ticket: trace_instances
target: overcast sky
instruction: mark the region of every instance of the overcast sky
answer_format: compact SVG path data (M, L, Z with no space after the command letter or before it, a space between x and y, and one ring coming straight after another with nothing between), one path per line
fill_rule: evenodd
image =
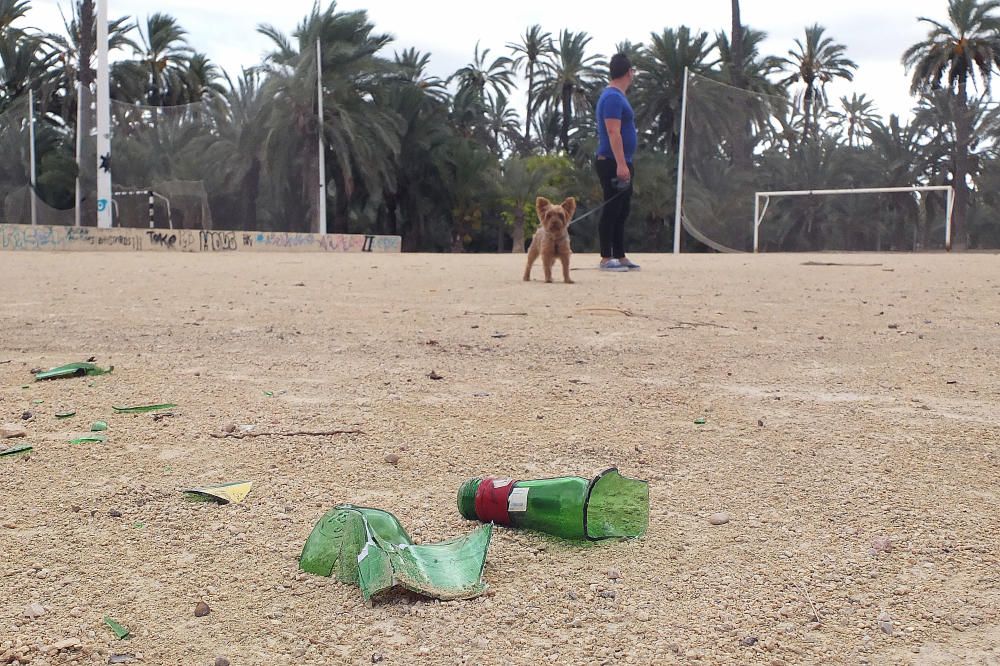
M537 23L555 35L562 28L590 33L593 50L609 56L616 43L626 40L647 41L650 33L683 24L712 33L730 27L730 3L726 0L702 0L694 2L638 2L612 4L610 11L578 0L509 0L492 4L465 0L339 0L338 10L367 9L378 30L395 36L395 50L412 46L432 54L432 74L446 76L470 60L477 40L494 55L506 54L505 43L517 40L527 26ZM826 3L767 0L742 0L743 22L770 35L764 51L784 57L808 24L820 23L836 41L847 45L847 55L860 65L855 82L831 89L833 96L862 91L875 99L882 114L908 112L911 105L908 80L900 61L902 51L927 35L927 25L916 22L919 15L945 20L947 0L838 0ZM191 45L234 73L243 65L256 64L267 47L267 41L255 32L258 24L270 23L288 32L311 10L313 0L108 0L110 16L144 16L157 10L173 14L189 32ZM60 29L59 6L68 7L70 0L33 0L29 24L52 30Z

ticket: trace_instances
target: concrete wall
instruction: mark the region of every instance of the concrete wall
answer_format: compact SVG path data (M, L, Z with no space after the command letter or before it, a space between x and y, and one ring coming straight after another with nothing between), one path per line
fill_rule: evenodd
M0 250L93 251L248 252L401 252L401 236L379 236L269 232L176 230L125 228L103 229L84 227L12 225L0 224Z

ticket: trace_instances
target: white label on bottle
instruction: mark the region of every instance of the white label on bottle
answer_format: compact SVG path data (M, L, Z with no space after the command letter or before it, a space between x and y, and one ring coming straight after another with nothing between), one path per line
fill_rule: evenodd
M525 512L527 509L527 501L530 488L516 488L512 490L508 500L508 512Z
M500 489L505 487L509 485L513 482L513 479L493 479L493 485L495 489Z

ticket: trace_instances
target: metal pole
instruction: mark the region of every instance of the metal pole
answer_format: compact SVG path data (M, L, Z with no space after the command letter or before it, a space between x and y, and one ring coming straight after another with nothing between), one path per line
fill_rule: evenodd
M688 90L689 70L685 66L682 105L680 139L678 161L674 239L674 254L680 254L681 234L682 227L683 187L687 117Z
M946 251L950 252L952 248L952 220L954 204L955 194L954 188L949 187L947 193L946 218L946 238L945 245Z
M755 194L754 219L754 230L753 251L755 254L759 252L759 229L760 219L759 208L760 196Z
M110 116L110 101L108 15L107 0L96 0L97 24L97 94L96 98L97 124L97 194L98 228L111 228L113 220L111 201L112 197Z
M30 176L30 189L31 223L33 226L37 225L36 166L35 143L35 126L34 97L33 90L29 89L29 139L30 143L29 150Z
M319 165L319 217L317 229L318 233L327 233L326 172L325 166L324 133L324 115L322 69L322 52L321 41L317 39L316 47L317 57L318 118L318 143Z
M154 192L150 189L147 194L148 194L148 216L149 228L151 229L155 228L155 203Z
M82 89L84 84L78 80L77 85L78 98L77 103L76 136L76 160L78 167L75 182L74 226L81 227L81 181L79 173L79 165L81 164L82 152L82 137L80 131L81 118L83 111L83 100Z

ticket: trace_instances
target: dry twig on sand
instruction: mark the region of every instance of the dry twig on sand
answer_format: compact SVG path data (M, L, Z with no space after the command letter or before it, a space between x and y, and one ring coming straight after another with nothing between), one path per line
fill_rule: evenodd
M210 433L212 437L222 439L229 438L240 439L252 437L263 437L267 436L280 437L308 436L310 437L333 436L349 434L366 434L360 430L333 430L331 431L314 431L278 432L242 432L220 433Z
M582 308L577 310L578 313L591 312L598 312L619 313L629 317L636 316L632 311L625 309L605 307L593 307L591 308Z

